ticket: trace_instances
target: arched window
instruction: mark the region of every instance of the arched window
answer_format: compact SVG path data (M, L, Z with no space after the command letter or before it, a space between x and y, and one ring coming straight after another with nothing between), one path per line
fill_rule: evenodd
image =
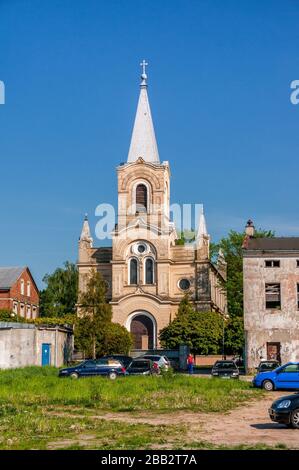
M31 293L31 288L30 281L28 281L27 284L27 296L30 297Z
M147 258L145 262L145 283L148 284L153 284L154 282L154 263L152 258Z
M21 279L20 290L21 291L21 295L24 295L25 294L24 281L25 280Z
M147 187L143 184L138 184L136 188L136 211L141 212L147 212Z
M134 258L132 258L129 263L129 280L130 284L134 284L136 285L138 281L138 263L136 259Z

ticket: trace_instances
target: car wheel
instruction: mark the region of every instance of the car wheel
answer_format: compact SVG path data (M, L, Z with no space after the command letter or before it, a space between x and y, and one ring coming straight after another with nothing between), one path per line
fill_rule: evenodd
M110 372L109 375L109 379L114 380L117 378L117 373L115 372Z
M274 385L272 381L270 380L265 380L262 385L263 389L267 391L273 391L274 389Z
M78 373L74 372L70 374L70 377L73 379L78 379L79 377Z
M299 409L295 409L291 414L290 424L291 424L293 428L298 429L299 429Z

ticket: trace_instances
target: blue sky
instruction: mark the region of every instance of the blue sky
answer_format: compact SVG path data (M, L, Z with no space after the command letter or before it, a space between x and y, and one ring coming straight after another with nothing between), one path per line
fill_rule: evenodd
M6 104L0 106L1 211L0 265L29 265L40 286L43 275L52 271L66 260L76 261L78 240L84 215L88 211L93 230L97 219L94 215L95 207L102 202L117 203L115 166L126 160L139 90L140 61L144 58L148 60L149 93L161 160L169 160L172 172L171 202L204 204L209 232L215 241L232 229L241 230L250 216L258 227L275 230L278 235L299 235L298 195L299 107L290 103L290 82L299 78L299 2L295 0L278 1L186 0L42 0L0 0L0 79L6 84Z

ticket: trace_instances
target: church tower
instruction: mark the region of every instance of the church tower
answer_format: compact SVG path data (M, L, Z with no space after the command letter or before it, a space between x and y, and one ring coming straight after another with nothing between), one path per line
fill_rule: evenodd
M134 337L134 350L152 350L159 347L159 331L169 323L169 319L175 317L180 302L184 295L188 294L196 309L203 311L215 310L225 314L226 300L219 283L223 277L216 265L212 264L209 258L209 239L204 214L200 214L197 236L193 246L179 244L174 224L170 220L170 167L168 161L160 161L148 95L147 77L145 68L147 63L143 60L139 97L127 161L117 166L118 194L118 217L112 237L112 248L93 248L89 229L85 220L79 244L79 277L85 273L88 268L94 266L101 271L109 286L109 298L113 312L113 320L127 327ZM86 255L90 259L86 263Z

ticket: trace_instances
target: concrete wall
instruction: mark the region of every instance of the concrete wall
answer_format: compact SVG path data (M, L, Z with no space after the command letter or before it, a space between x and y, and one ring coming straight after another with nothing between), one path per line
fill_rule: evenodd
M267 359L267 343L273 343L277 342L281 344L281 362L284 363L290 361L299 361L299 315L297 293L297 283L299 283L299 270L297 267L297 259L299 259L299 253L287 256L284 254L263 253L258 256L252 256L244 255L243 274L244 272L244 322L246 342L246 363L248 369L253 369L258 365L260 358ZM280 283L281 291L281 309L266 309L265 296L265 283ZM280 259L280 267L265 268L265 259Z
M67 330L56 328L36 327L33 325L26 325L20 326L17 324L11 324L16 326L10 326L6 323L4 328L0 322L0 368L12 368L29 366L33 365L38 366L42 366L42 344L47 343L51 345L51 349L50 362L52 366L61 367L66 361L73 349L73 339L72 335L67 333Z

